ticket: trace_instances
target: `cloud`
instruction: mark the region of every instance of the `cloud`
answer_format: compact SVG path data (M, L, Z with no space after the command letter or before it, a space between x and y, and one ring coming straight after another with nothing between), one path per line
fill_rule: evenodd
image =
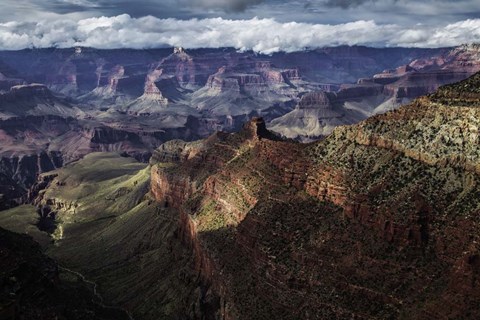
M58 5L70 5L86 7L97 7L99 6L98 3L93 2L90 0L57 0L53 2L57 4Z
M190 16L203 16L213 14L229 14L242 13L248 8L259 4L265 2L265 0L138 0L134 1L128 0L23 0L23 2L42 11L61 14L72 13L99 13L103 15L115 15L121 13L126 13L133 16L144 16L148 14L164 18L171 17L176 18ZM15 11L16 5L11 2L13 0L2 0L7 2L7 6L11 7Z
M432 29L426 28L407 30L403 31L400 36L396 41L396 45L407 45L419 47L431 47L454 46L464 43L480 43L480 19L467 19L469 20L462 21L448 25L442 28L434 28Z
M470 42L480 42L480 19L471 19L439 27L431 27L420 25L404 28L395 24L378 24L371 20L367 21L362 20L343 24L316 24L291 22L281 23L273 19L230 20L219 18L180 20L176 19L161 19L150 16L137 19L125 14L120 16L82 19L78 21L68 19L36 22L12 22L0 24L0 49L10 49L57 47L63 48L75 46L81 46L107 49L116 48L154 48L172 46L182 46L188 48L205 48L232 47L242 50L253 50L257 52L269 54L274 52L283 51L289 52L326 46L351 45L432 47L452 46Z
M352 7L357 7L363 4L369 2L373 2L378 0L328 0L325 4L330 7L340 7L344 9Z
M210 9L220 9L229 12L240 12L246 10L248 7L262 3L265 0L183 0L187 5L195 7L200 7Z
M103 16L115 16L123 14L128 14L132 17L138 18L150 15L160 18L173 18L185 20L193 18L201 19L221 17L225 19L248 20L255 17L264 18L272 18L280 22L288 22L292 21L308 23L339 24L355 21L368 21L373 20L378 24L397 24L407 27L420 22L433 26L440 26L468 19L475 19L480 17L479 0L327 0L134 0L1 0L3 10L0 10L0 22L13 21L31 21L72 19L77 20Z

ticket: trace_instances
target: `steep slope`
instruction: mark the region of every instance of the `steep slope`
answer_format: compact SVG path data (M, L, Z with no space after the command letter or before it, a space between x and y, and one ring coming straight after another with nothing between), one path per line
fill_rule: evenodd
M262 116L268 121L288 113L298 102L302 93L322 90L337 91L343 83L352 84L360 78L370 78L376 73L415 61L423 61L425 65L446 55L450 51L445 49L408 49L400 48L380 49L342 46L294 53L280 53L268 56L247 52L237 52L231 48L187 50L179 48L151 50L98 50L90 48L27 50L16 52L0 52L0 56L5 62L6 67L30 82L44 83L51 90L64 94L78 102L82 110L87 112L91 118L128 125L133 122L142 122L142 117L165 113L177 123L181 123L182 117L176 117L174 112L188 113L207 125L201 129L209 134L218 129L227 131L238 130L245 119L254 116ZM357 88L361 94L351 95L350 91L342 95L346 104L352 104L353 108L346 108L347 113L353 112L352 120L358 118L357 113L371 115L373 109L387 102L381 109L397 107L400 102L390 96L397 90L393 88L385 91L371 91L365 83ZM463 65L474 63L477 56L464 54L460 47L448 61L453 69L464 70ZM460 74L452 78L431 77L428 88L461 78ZM420 94L425 90L408 90L410 98ZM128 114L119 120L119 113Z
M11 87L9 91L0 95L0 119L4 120L13 117L33 115L39 116L52 115L67 117L72 117L83 116L84 113L79 109L72 106L53 95L51 91L47 89L44 85L38 84L32 84L28 85L19 85Z
M375 75L371 78L359 78L356 84L342 84L337 92L329 94L329 102L340 115L334 116L326 116L321 112L324 108L303 108L301 100L294 110L281 117L276 118L270 122L269 127L273 130L287 137L303 141L320 138L330 134L336 126L344 124L354 124L373 115L393 110L417 97L431 93L438 89L442 85L457 82L469 77L476 72L480 71L480 51L478 45L465 45L449 50L445 50L437 55L411 61L394 69L389 69Z
M51 89L56 89L61 92L70 92L74 96L87 94L96 88L107 87L117 69L123 67L125 72L119 80L116 93L127 96L142 89L150 65L157 65L161 60L166 60L164 64L166 73L173 74L182 86L194 85L200 87L205 85L209 76L213 74L222 66L246 57L252 57L260 61L267 61L281 69L298 69L310 82L331 83L352 83L361 78L368 77L383 70L405 64L413 60L439 55L448 49L383 48L354 47L342 46L294 53L276 53L271 56L256 54L252 52L237 52L232 48L187 50L189 58L180 58L185 52L180 48L170 59L166 59L172 52L172 48L149 50L99 50L91 48L45 49L29 49L18 51L0 51L0 56L5 66L0 71L4 70L7 76L15 74L15 78L23 78L30 83L44 83Z
M115 124L106 125L90 120L80 120L69 117L49 116L35 116L17 117L4 120L0 120L0 138L2 142L0 146L0 175L2 182L0 189L0 207L10 206L16 203L23 203L26 192L36 180L39 174L59 168L65 164L80 159L85 155L95 151L120 152L144 161L148 160L153 150L163 142L172 138L194 136L188 129L176 128L172 123L173 128L167 128L163 130L152 130L148 127L140 128L136 125L128 128L122 127L118 128Z
M321 91L304 94L294 110L281 117L276 118L270 122L269 129L278 133L287 138L303 140L304 142L314 140L326 136L332 132L334 128L340 125L344 125L358 122L364 118L366 114L360 113L356 113L352 110L348 110L341 107L334 107L335 95Z
M165 206L179 209L181 234L194 251L196 264L204 282L211 285L221 302L217 313L228 319L271 319L388 318L430 319L435 318L477 318L480 314L479 218L479 172L478 125L480 102L476 95L479 86L478 75L465 82L441 89L436 95L422 98L396 111L371 118L355 126L338 128L324 141L306 145L277 141L268 133L262 120L256 118L238 134L217 134L202 143L165 145L152 159L152 195ZM466 94L471 98L458 99Z
M10 90L11 87L18 85L24 84L24 80L16 78L17 72L0 60L0 92L2 91L6 91Z
M36 181L38 174L59 168L65 164L79 159L89 153L98 151L123 153L145 162L149 159L152 151L162 143L173 138L196 139L202 135L197 130L196 112L186 107L167 111L154 117L138 118L116 110L102 112L94 108L93 110L74 104L71 99L51 92L46 86L38 84L12 86L8 92L0 93L0 208L4 209L24 202L27 189Z
M23 319L27 320L42 319L104 319L130 319L127 313L120 309L105 307L94 295L88 285L76 276L64 271L59 271L59 267L54 261L43 254L39 245L29 237L16 234L0 228L0 318L5 319Z
M300 92L306 91L305 82L301 81L301 77L297 69L284 69L273 66L271 62L267 60L263 61L249 55L242 57L232 57L215 73L210 76L204 87L192 93L191 105L211 117L237 117L243 115L263 115L269 119L274 118L288 111L292 102Z
M0 97L1 178L4 183L1 193L11 200L0 200L0 207L10 206L22 201L22 196L38 174L78 159L90 152L99 151L124 152L145 162L160 144L171 139L193 140L206 137L216 131L237 131L251 116L262 116L273 129L291 138L306 141L323 137L337 125L355 123L371 115L393 109L419 95L433 90L441 84L462 79L478 69L478 47L473 45L450 49L377 49L361 47L338 47L292 53L280 53L268 56L228 49L202 49L186 51L180 48L151 50L100 50L86 48L24 50L16 52L1 52L0 78L7 81ZM325 116L324 107L302 107L300 101L306 94L313 94L326 91L336 116ZM12 78L22 78L21 83L44 83L10 87ZM372 76L388 67L386 72Z
M456 47L428 58L416 59L394 70L386 70L382 73L376 75L370 80L374 83L384 85L383 89L383 93L399 105L399 103L409 101L419 96L428 94L433 92L443 85L457 82L463 80L480 71L480 49L478 45L473 44ZM383 112L388 110L378 106L376 112Z
M43 175L32 192L42 218L50 218L55 243L46 251L63 265L80 272L97 283L99 291L107 302L127 308L138 319L272 319L387 319L476 319L480 316L479 177L478 121L480 117L479 74L463 82L442 88L435 94L421 98L395 111L373 117L354 126L339 127L323 141L307 144L283 141L267 130L264 119L254 118L238 133L217 133L204 140L194 142L168 141L154 152L149 166L112 154L96 153L66 167ZM19 210L2 212L0 223L18 228L21 217L30 223L30 208L23 216Z

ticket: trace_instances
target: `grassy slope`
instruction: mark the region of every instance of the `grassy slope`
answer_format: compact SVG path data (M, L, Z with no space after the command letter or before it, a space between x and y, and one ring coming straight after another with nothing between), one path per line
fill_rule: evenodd
M177 217L176 212L170 212L158 207L147 194L150 177L148 167L129 158L123 158L115 154L95 153L87 156L82 160L57 172L58 176L44 195L44 203L51 199L68 204L65 210L59 212L59 218L63 223L62 237L47 253L70 268L80 271L99 284L100 292L109 302L131 308L134 316L144 319L172 318L184 314L188 309L186 305L195 288L190 281L188 265L191 261L191 255L174 239Z
M102 306L99 300L93 294L89 284L75 276L58 271L58 266L54 261L44 255L39 244L34 241L28 236L18 234L0 228L0 319L58 319L81 320L113 320L130 319L124 310Z
M38 215L36 209L33 205L23 205L11 209L0 212L0 227L1 227L14 232L27 234L31 236L38 242L43 246L48 245L51 241L51 240L48 234L39 230L37 226L39 216Z
M57 229L54 234L55 244L48 247L47 254L57 260L59 264L82 273L89 279L97 283L99 291L109 304L121 305L130 309L135 317L141 319L168 319L182 317L191 310L190 305L196 299L194 283L189 266L192 261L191 253L181 246L174 233L177 227L177 213L160 208L156 204L147 194L150 176L148 167L130 158L125 158L113 153L94 153L88 155L83 159L49 174L58 174L50 185L41 195L43 199L41 205L47 205L57 212ZM37 220L34 206L22 206L0 214L0 225L19 232L41 233L32 226ZM46 234L39 235L45 238Z

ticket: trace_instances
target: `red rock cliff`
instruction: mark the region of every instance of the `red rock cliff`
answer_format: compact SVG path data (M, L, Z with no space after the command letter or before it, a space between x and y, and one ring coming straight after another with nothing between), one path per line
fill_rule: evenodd
M306 145L279 141L265 129L262 119L253 119L239 134L218 134L192 148L186 146L164 153L163 160L152 165L152 191L156 198L180 210L180 231L185 242L190 244L197 258L196 266L211 289L222 301L217 313L227 319L269 319L273 316L280 319L379 318L401 318L406 314L418 319L443 318L476 318L480 313L478 222L479 194L477 123L478 99L462 100L462 106L439 103L439 97L421 98L398 111L368 119L356 126L340 128L323 141Z

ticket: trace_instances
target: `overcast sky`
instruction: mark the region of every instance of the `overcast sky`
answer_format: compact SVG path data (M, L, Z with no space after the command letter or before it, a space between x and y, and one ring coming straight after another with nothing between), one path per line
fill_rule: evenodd
M270 0L46 0L3 0L0 12L0 49L18 49L28 47L66 47L78 45L105 48L129 47L136 48L146 48L179 45L189 48L233 46L239 49L251 49L267 53L283 50L290 51L311 47L347 44L351 45L435 47L456 45L467 42L480 42L480 0L317 0L295 1Z

